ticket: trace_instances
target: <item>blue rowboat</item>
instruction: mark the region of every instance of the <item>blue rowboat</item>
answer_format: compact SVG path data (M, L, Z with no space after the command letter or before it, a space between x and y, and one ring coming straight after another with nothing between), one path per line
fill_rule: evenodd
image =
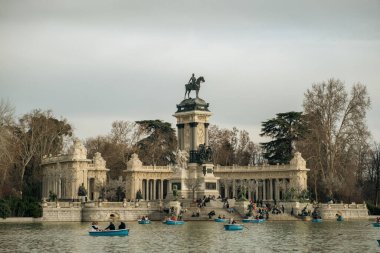
M225 230L230 231L242 230L243 229L243 225L241 224L225 224L224 227Z
M149 220L138 220L138 224L151 224L151 221Z
M224 222L227 220L222 218L221 218L217 218L213 220L216 222Z
M380 223L372 223L373 227L380 227Z
M319 223L323 222L323 219L312 219L312 222L316 222Z
M265 219L243 219L242 222L245 223L260 223L265 222Z
M113 230L95 231L89 231L89 235L94 236L128 236L129 232L129 229L121 229L119 230Z
M181 221L167 220L165 223L168 225L181 225L185 223L185 221Z
M343 216L339 216L337 219L337 221L344 221L344 220Z

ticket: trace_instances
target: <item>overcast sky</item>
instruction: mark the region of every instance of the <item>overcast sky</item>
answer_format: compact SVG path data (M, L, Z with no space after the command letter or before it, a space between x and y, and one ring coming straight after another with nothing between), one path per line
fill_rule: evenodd
M16 108L17 117L36 108L51 109L57 117L66 117L75 128L75 134L82 139L108 133L114 120L128 120L161 119L175 124L174 113L184 94L184 85L193 73L204 76L206 82L201 86L200 97L210 103L210 110L214 113L209 122L229 129L233 126L248 130L255 141L259 141L260 124L280 112L301 111L305 92L313 84L334 77L344 81L348 91L355 82L361 82L367 86L372 102L372 108L368 113L368 124L376 142L380 140L380 0L366 1L282 1L190 1L186 0L160 1L125 0L83 1L36 0L30 1L0 0L0 98L9 100Z

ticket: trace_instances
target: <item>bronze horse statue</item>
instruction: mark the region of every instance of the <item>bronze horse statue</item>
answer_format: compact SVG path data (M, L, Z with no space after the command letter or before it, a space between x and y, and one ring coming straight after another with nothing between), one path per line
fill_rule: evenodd
M186 93L188 96L188 98L190 98L190 94L191 90L195 90L196 92L196 98L198 98L198 94L200 89L200 83L205 81L203 76L201 76L196 79L195 83L191 83L185 84L185 94L184 99L186 99Z

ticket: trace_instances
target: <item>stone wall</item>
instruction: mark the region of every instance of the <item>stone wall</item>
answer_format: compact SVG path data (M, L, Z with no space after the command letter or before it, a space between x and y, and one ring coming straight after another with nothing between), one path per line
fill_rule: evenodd
M128 221L136 220L142 216L147 216L153 220L161 220L164 214L165 213L159 212L163 209L162 204L155 202L147 202L96 202L82 203L74 202L75 203L68 202L57 202L59 203L51 202L52 203L47 202L43 207L43 215L42 220L45 221L108 221L112 213L117 219Z
M0 223L24 223L41 222L42 220L42 218L24 217L9 217L5 219L0 219Z
M286 214L290 214L293 207L294 216L301 212L302 209L307 206L307 210L313 211L317 207L319 208L321 215L322 219L331 220L336 219L336 215L339 211L345 219L369 219L368 210L365 204L354 204L356 203L348 204L320 204L314 205L305 203L295 202L279 202L277 206L280 208L283 204ZM245 215L248 211L249 201L237 201L234 205L234 209L242 215Z
M353 203L351 204L320 204L319 206L321 209L321 215L323 219L336 219L336 216L337 212L341 212L343 217L346 219L362 219L369 218L368 211L366 204L357 204Z
M43 215L42 220L45 221L82 221L82 208L80 207L70 207L66 208L54 207L44 207L43 210Z

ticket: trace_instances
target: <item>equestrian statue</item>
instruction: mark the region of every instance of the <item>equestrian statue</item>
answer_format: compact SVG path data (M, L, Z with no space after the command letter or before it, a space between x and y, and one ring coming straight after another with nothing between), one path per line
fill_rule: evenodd
M200 83L205 81L203 77L204 76L201 76L196 79L193 73L188 83L186 84L185 85L185 94L184 99L186 99L186 95L187 93L187 98L190 98L190 94L191 90L195 90L196 92L196 98L198 98L198 94L200 89Z

